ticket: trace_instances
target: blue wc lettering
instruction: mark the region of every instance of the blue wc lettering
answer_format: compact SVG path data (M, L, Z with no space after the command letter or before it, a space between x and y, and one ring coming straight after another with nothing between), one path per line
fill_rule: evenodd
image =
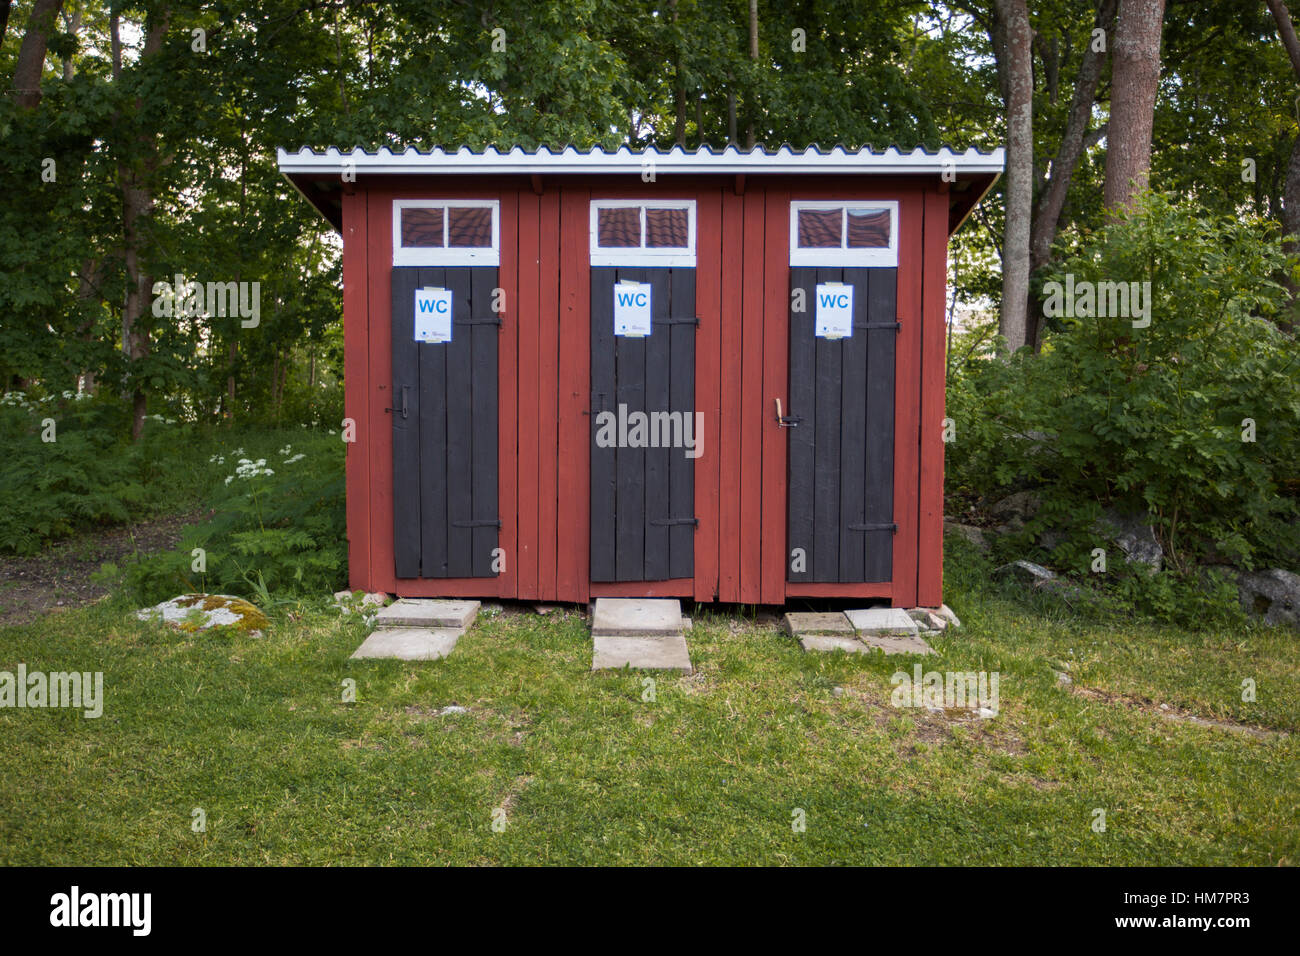
M819 294L819 303L822 308L834 308L845 309L849 307L849 299L848 294L844 292L834 293L823 292Z
M449 302L445 299L427 299L423 298L418 301L418 308L421 313L428 313L430 312L443 314L447 313Z
M645 292L638 292L632 293L619 291L616 295L618 307L645 307L648 303L648 299Z

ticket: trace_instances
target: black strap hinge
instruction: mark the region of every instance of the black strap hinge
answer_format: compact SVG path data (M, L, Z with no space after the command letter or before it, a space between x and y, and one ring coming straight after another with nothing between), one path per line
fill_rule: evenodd
M694 527L698 527L698 518L690 518L664 519L653 519L649 522L653 526L678 526L689 525Z
M465 320L455 320L452 325L461 326L488 325L495 325L499 327L503 326L503 319L499 314L498 316L486 318L473 318Z
M491 527L499 529L503 526L500 519L485 519L479 520L456 522L451 522L451 527L462 528Z
M699 317L678 317L676 318L660 318L652 319L652 325L691 325L698 328L700 324Z
M869 323L855 324L851 327L855 330L891 329L897 332L901 330L901 322L867 322Z
M850 524L846 525L846 530L863 532L874 531L887 530L893 533L897 533L897 525L894 523L866 523L864 524Z

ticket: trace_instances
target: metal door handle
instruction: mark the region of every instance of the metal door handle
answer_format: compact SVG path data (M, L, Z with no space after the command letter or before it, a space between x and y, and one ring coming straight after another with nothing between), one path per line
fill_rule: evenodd
M775 399L776 413L776 419L778 426L783 428L796 427L800 423L801 419L797 417L787 417L782 414L782 405L780 397Z

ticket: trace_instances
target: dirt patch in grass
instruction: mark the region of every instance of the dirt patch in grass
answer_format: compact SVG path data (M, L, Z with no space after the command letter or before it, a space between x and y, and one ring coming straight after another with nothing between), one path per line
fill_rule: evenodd
M1251 736L1257 739L1268 740L1290 736L1287 732L1229 721L1206 718L1159 703L1147 698L1122 694L1071 684L1067 687L1073 695L1087 699L1125 706L1175 722Z
M107 588L91 580L91 575L107 562L122 564L136 553L147 554L172 548L179 542L183 526L201 521L210 516L205 511L157 518L86 534L52 546L40 554L28 557L0 556L0 627L27 623L43 615L93 603L108 594Z

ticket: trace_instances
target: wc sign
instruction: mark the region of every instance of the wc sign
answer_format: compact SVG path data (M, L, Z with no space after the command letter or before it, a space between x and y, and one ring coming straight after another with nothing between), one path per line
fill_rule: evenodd
M415 316L414 329L414 338L417 342L444 343L452 341L452 291L444 288L427 287L415 290L414 311Z
M837 283L827 283L816 285L815 336L834 339L849 337L852 333L853 301L854 286Z
M650 335L652 331L651 306L651 285L629 281L623 281L614 284L614 333L620 336L641 337Z

